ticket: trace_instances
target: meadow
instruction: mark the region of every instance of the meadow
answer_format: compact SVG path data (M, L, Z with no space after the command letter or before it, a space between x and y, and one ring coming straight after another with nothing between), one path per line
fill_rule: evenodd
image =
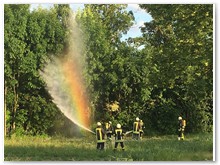
M105 151L100 151L96 150L95 136L91 135L82 137L67 138L61 137L34 136L12 137L4 139L4 160L7 161L213 161L213 137L211 133L210 134L206 133L207 134L190 134L186 135L184 141L178 141L176 135L156 136L148 137L144 137L142 141L136 141L131 139L131 137L126 137L124 142L125 146L125 151L120 150L120 145L115 153L113 150L112 143L108 141L105 147Z

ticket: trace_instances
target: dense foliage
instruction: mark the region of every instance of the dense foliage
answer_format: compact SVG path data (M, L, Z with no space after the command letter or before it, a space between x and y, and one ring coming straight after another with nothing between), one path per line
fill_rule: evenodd
M60 112L52 102L50 97L44 87L45 85L39 75L39 69L41 69L43 63L51 54L55 55L61 53L64 48L65 35L66 31L65 28L58 18L57 9L47 10L40 8L31 12L30 11L30 5L5 5L4 16L4 22L5 26L4 33L4 53L5 91L6 125L8 133L9 132L16 130L20 132L27 132L33 134L46 133L53 124L57 116L61 116Z
M82 57L86 63L83 73L85 77L92 107L92 116L94 122L99 120L104 121L111 120L115 124L119 121L127 131L131 129L133 120L138 116L145 122L145 132L149 133L175 134L178 114L187 119L187 131L191 132L200 131L212 131L213 121L213 5L139 5L152 16L153 20L145 23L141 30L144 36L137 38L131 38L125 41L121 40L122 35L127 32L134 22L133 13L126 10L126 5L92 5L86 4L83 10L76 12L76 20L84 35L82 37L83 42ZM43 68L44 62L54 56L61 56L67 52L70 46L68 41L71 28L68 24L68 17L70 13L70 5L56 5L48 10L40 8L30 11L30 5L20 5L6 4L4 8L4 68L5 128L7 133L48 134L58 132L64 133L62 128L70 123L57 108L51 99L39 74L39 70Z
M168 125L169 117L172 121L174 117L180 114L188 121L187 129L191 131L205 131L212 130L213 108L213 27L213 5L141 5L142 8L147 10L153 16L153 21L146 23L144 28L142 28L143 36L143 40L151 45L153 49L152 66L153 64L149 78L153 88L151 94L151 98L154 103L154 107L150 109L161 119L158 120L152 119L162 129Z

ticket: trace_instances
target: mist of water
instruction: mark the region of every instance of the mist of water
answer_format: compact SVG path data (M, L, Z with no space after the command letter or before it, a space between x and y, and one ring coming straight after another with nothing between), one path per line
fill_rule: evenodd
M91 115L88 97L84 85L84 81L82 75L82 70L83 66L82 66L80 50L82 46L80 43L82 37L81 34L82 34L78 27L76 23L73 15L72 14L69 20L69 24L71 28L71 32L69 38L69 45L71 46L68 53L54 58L45 64L45 66L40 73L47 86L47 89L53 99L53 101L57 106L63 113L63 114L80 127L90 132L95 133L89 129L90 125L90 117Z

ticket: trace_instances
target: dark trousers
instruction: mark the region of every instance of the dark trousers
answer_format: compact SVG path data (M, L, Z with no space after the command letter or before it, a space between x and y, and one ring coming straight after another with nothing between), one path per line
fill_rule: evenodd
M99 149L103 150L104 148L104 142L99 142L101 143L97 143L97 149Z
M140 138L140 134L137 134L133 133L133 139L139 140Z
M184 132L185 131L181 130L179 131L178 132L178 137L180 138L184 138Z
M111 133L107 133L107 138L111 138L112 133L111 135Z
M140 131L140 137L144 136L143 135L143 131Z
M115 150L117 148L118 144L119 143L120 143L122 150L124 147L124 143L122 142L115 142Z

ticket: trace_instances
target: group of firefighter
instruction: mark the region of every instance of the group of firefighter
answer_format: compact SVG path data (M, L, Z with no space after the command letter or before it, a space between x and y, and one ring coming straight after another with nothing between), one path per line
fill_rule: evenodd
M141 120L137 117L135 122L133 124L133 129L132 131L124 132L121 127L121 124L117 123L116 128L114 128L111 121L105 123L103 127L101 122L97 122L97 127L95 132L96 134L97 145L97 149L101 149L100 150L104 149L105 144L106 140L105 136L107 136L107 140L112 141L113 136L115 141L114 150L118 149L117 148L119 143L123 151L124 149L124 137L126 134L133 133L133 139L140 140L142 139L143 133L143 126L144 124L142 120Z
M114 151L116 151L119 143L120 145L122 150L124 150L124 136L127 134L132 133L132 138L136 140L142 140L143 135L144 131L143 132L144 125L143 121L137 117L133 124L133 129L132 131L124 132L121 127L121 124L117 123L116 128L114 128L111 121L105 123L104 126L103 126L101 122L97 122L97 126L95 131L97 143L97 149L103 150L104 149L106 140L111 141L112 141L113 136L115 141L114 147ZM184 140L184 130L186 125L186 121L182 119L181 115L179 118L178 116L178 140ZM107 139L105 138L107 135Z

